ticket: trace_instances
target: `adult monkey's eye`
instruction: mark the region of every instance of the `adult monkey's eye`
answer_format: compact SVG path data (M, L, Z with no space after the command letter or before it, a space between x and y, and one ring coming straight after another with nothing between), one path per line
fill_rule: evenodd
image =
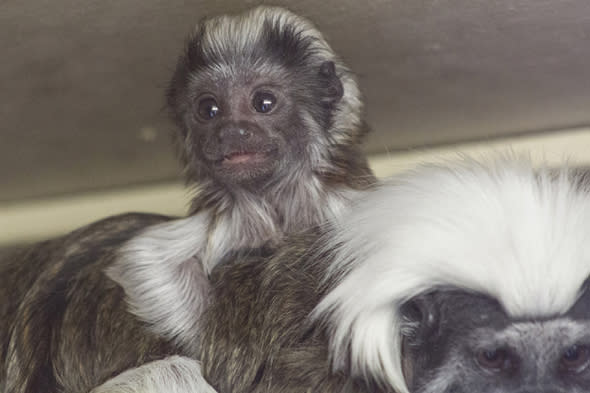
M560 364L562 370L572 373L577 373L582 371L587 368L590 364L590 350L587 346L581 345L573 345L565 350L561 357Z
M477 361L481 367L489 371L496 372L507 370L513 366L513 360L510 352L506 350L501 348L495 349L483 349L478 352L476 357Z
M208 120L212 119L218 115L220 111L219 107L217 103L213 97L207 97L202 99L198 103L198 114L200 118L204 120Z
M254 96L252 105L257 112L262 113L268 113L273 110L276 104L276 98L273 94L266 92L257 92Z

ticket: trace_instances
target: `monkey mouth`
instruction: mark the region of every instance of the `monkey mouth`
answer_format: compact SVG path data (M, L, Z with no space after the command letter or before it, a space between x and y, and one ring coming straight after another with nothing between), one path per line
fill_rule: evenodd
M216 175L225 180L240 183L256 181L266 177L273 173L277 165L278 152L278 148L269 148L267 149L245 149L241 148L224 152L222 156L215 161L215 169Z
M239 167L245 167L265 165L275 157L278 151L277 146L271 146L259 147L254 146L252 147L242 147L230 149L227 149L217 161L217 164L222 167L234 168L233 170L239 169Z
M238 165L244 165L260 163L265 162L268 158L268 154L263 152L233 152L225 155L219 162L223 165L231 165L229 166Z

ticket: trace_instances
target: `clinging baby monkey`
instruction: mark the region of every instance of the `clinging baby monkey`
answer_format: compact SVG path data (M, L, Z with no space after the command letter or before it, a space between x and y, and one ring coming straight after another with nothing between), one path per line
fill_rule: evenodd
M208 273L224 257L240 249L271 247L281 242L284 236L338 217L358 191L369 188L375 180L359 147L367 130L361 116L362 105L354 77L310 22L281 8L259 7L243 14L210 18L198 24L177 64L168 92L168 103L178 130L176 139L188 184L198 189L189 217L178 219L160 216L135 214L109 218L62 237L30 247L2 262L0 269L0 380L9 392L85 392L123 371L173 354L196 355L200 316L208 301L209 285Z

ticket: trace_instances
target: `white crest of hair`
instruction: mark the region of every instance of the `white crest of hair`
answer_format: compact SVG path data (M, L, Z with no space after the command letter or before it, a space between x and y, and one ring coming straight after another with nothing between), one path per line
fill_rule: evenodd
M293 28L299 33L301 38L312 37L316 43L313 49L333 57L331 50L320 32L306 19L291 12L284 8L269 6L259 6L245 13L233 15L223 15L205 20L205 37L203 37L203 49L224 58L225 54L250 53L265 31L265 23L270 23L280 29Z
M100 386L92 390L90 393L204 393L216 393L215 389L209 385L202 375L200 363L194 359L178 356L174 356L160 360L152 361L141 366L124 372L109 380Z
M330 136L336 140L346 140L351 134L356 134L361 122L362 103L357 82L348 68L338 57L329 45L319 30L308 20L284 8L273 6L258 6L245 13L233 15L224 15L209 19L205 21L205 32L202 38L203 50L224 59L225 63L215 63L211 72L205 74L225 76L234 74L243 70L243 66L239 64L240 54L246 54L251 53L264 32L267 22L281 29L292 28L296 31L299 39L313 38L311 49L314 53L314 56L324 61L333 61L343 87L343 97L338 103L335 111ZM252 68L264 75L273 73L277 65L267 63L267 59L260 58L257 64L251 64Z
M487 294L497 299L512 317L541 317L565 313L576 300L581 286L590 273L590 198L588 189L575 172L565 169L554 171L546 169L534 170L529 160L502 157L480 162L464 158L461 163L439 166L426 166L388 181L372 192L367 192L360 202L339 219L327 245L335 250L335 259L326 279L335 284L313 313L313 317L326 320L331 330L331 349L335 368L349 361L353 374L373 375L400 393L408 393L402 372L400 347L402 323L398 308L405 301L421 293L440 286L452 286Z

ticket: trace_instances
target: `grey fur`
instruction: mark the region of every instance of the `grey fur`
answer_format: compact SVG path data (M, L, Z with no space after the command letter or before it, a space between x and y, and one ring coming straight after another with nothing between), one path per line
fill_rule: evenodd
M205 313L202 351L201 356L204 376L217 391L237 393L243 392L260 393L332 392L337 393L388 392L372 385L371 379L364 381L351 379L345 372L332 373L330 363L325 326L309 323L308 316L328 288L321 281L330 261L329 253L320 255L313 251L318 241L317 232L311 232L300 236L292 236L286 245L278 250L276 254L268 258L245 256L235 259L233 264L225 264L215 270L212 279L214 285L212 302Z
M0 380L5 383L5 391L10 393L65 392L86 392L99 383L121 371L178 351L172 344L148 332L142 324L127 311L122 289L104 276L103 269L113 262L118 248L126 241L147 226L167 220L165 217L133 214L111 218L78 230L67 236L33 246L1 261L0 270Z

